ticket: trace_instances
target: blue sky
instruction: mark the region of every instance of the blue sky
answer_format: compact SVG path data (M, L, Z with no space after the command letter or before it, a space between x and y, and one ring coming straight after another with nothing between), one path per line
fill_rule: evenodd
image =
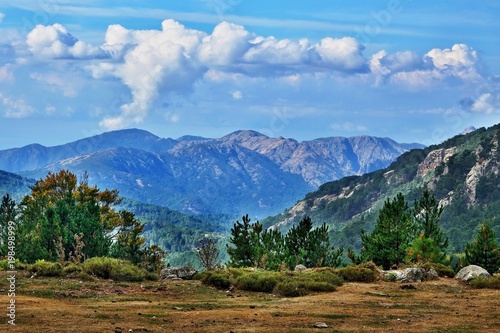
M301 141L320 137L370 135L389 137L401 142L438 143L470 126L490 126L500 121L500 3L494 0L445 2L400 0L366 1L299 0L267 2L252 0L118 1L85 0L0 1L0 150L36 142L49 146L64 143L106 131L124 128L142 128L162 137L178 137L184 135L219 137L239 129L253 129L270 136L292 137Z

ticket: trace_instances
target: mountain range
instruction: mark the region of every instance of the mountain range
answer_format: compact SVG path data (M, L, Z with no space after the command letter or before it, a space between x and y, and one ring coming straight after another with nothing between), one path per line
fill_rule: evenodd
M466 242L470 242L477 231L478 226L485 221L489 221L500 242L500 151L499 147L500 123L487 129L483 128L465 132L440 144L410 151L403 154L387 167L364 175L346 177L336 181L325 183L282 213L268 218L262 221L265 227L287 230L305 216L309 216L317 226L325 223L329 226L331 239L338 246L361 248L360 230L364 229L368 232L374 228L378 212L386 200L393 198L400 192L404 195L410 206L421 196L424 189L428 188L444 208L440 224L450 241L449 251L462 252Z
M48 171L56 172L61 169L67 169L78 175L88 172L90 182L102 188L117 188L122 196L146 203L158 205L189 213L220 213L239 214L248 213L261 217L280 212L323 183L350 175L358 175L385 167L406 151L424 146L417 144L400 144L388 138L361 136L348 138L332 137L300 142L293 139L272 138L254 131L241 130L216 139L191 136L185 136L177 139L161 138L144 130L129 129L110 132L54 147L47 147L37 144L0 151L0 169L30 178L44 178Z

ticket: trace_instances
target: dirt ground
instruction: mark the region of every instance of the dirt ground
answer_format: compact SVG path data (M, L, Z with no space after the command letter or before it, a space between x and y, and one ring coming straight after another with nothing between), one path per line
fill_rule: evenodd
M135 283L104 281L81 281L74 279L52 278L33 278L18 272L16 278L16 297L8 297L9 286L6 272L0 272L0 308L5 313L0 324L0 332L121 332L158 332L348 332L449 332L453 333L480 332L500 332L500 290L472 289L452 279L442 279L435 281L412 284L416 289L402 289L401 284L393 282L361 283L347 283L330 293L322 293L296 298L281 298L270 294L234 291L229 293L201 285L199 281L170 281ZM7 324L9 299L15 299L15 325ZM325 323L328 328L315 328L314 323Z

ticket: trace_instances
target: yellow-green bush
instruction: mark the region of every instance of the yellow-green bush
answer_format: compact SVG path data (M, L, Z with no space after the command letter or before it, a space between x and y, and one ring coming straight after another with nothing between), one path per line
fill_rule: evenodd
M279 281L280 279L280 273L276 272L266 271L256 271L243 274L237 278L235 284L237 288L244 290L250 291L271 292Z
M58 276L62 275L62 268L61 264L54 262L48 262L44 260L38 260L34 263L36 264L31 265L29 269L32 273L36 273L37 276Z
M376 280L376 273L372 270L358 266L349 266L337 270L338 274L341 276L344 281L355 282L372 282Z
M336 290L336 286L330 283L326 282L309 280L310 281L304 280L299 281L291 279L287 279L287 280L277 283L272 292L278 295L285 297L297 297L306 295L312 292L330 292Z
M105 279L112 279L116 281L142 281L147 279L150 280L157 280L158 276L134 265L128 261L104 257L97 257L86 260L83 264L83 270L88 274L96 276Z
M497 274L490 278L487 278L480 276L476 278L470 282L470 286L474 288L478 288L483 289L483 288L492 289L500 289L500 275L498 274Z

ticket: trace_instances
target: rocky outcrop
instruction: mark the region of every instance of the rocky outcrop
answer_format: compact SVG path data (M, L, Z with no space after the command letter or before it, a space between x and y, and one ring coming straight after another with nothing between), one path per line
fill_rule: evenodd
M432 171L442 163L448 161L450 157L456 153L457 149L455 146L451 148L445 149L444 148L431 151L426 157L422 163L418 166L417 173L417 177L425 177L428 173Z
M463 268L456 274L455 278L460 280L466 283L469 283L476 278L480 276L487 278L491 278L491 275L486 270L479 266L475 265L470 265Z
M193 277L197 272L197 270L190 266L178 266L176 267L168 267L162 270L161 273L161 278L165 280L179 279L188 280L192 279Z
M395 281L405 283L412 283L425 281L430 280L434 280L438 278L438 274L433 268L426 270L423 268L408 268L401 270L396 270L382 271L381 279L385 281Z
M300 264L298 265L296 265L294 269L295 272L301 272L307 269L304 265Z

